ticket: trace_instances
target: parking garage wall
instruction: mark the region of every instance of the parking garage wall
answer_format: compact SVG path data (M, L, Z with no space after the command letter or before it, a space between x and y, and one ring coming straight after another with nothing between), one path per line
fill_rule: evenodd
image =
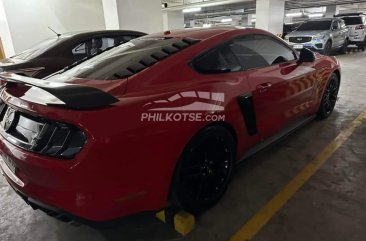
M0 0L3 1L4 6L15 52L18 53L43 40L54 35L47 27L49 26L61 33L68 32L86 30L92 30L105 29L104 15L103 12L102 0L15 0Z

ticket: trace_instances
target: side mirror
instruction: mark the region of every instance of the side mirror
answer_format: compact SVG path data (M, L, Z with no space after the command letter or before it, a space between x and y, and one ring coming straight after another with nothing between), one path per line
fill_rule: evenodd
M315 60L315 56L314 52L313 52L310 50L306 48L302 48L304 49L301 49L299 58L298 63L309 62L314 62Z

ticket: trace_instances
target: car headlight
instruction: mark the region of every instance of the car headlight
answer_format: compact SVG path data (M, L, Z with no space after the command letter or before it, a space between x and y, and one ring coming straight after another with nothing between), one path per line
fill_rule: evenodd
M313 38L313 40L321 40L325 38L327 36L325 35L315 35Z

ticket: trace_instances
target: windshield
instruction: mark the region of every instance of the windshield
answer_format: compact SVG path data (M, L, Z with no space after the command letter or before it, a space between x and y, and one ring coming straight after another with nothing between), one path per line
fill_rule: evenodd
M96 56L66 71L54 75L49 78L54 81L64 82L72 78L80 78L98 80L117 79L121 78L125 74L125 70L130 71L131 75L134 71L128 69L139 68L143 59L150 58L155 53L159 52L164 47L177 42L177 38L139 38L118 46ZM124 74L120 74L123 70Z
M29 60L38 56L43 53L47 50L54 46L58 41L59 43L60 38L54 37L45 40L22 52L18 54L11 57L12 58L24 60Z
M358 17L360 16L356 17L346 17L342 18L345 22L346 25L356 25L363 24L362 19L362 17Z
M331 26L331 20L321 20L317 21L308 21L302 24L297 30L298 31L304 31L321 30L330 30Z

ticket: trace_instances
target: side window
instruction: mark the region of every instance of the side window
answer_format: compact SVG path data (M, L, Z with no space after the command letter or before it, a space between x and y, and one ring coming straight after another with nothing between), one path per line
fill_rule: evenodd
M260 35L255 36L250 36L238 39L232 41L230 47L233 52L237 57L245 70L250 69L257 68L261 68L294 60L296 59L296 55L293 51L278 40L268 36Z
M91 40L89 40L84 42L83 42L76 45L72 50L72 54L74 59L79 60L84 58L88 56L90 53Z
M115 38L111 37L104 37L102 38L101 39L101 43L100 48L96 51L103 51L108 48L115 46L116 44Z
M332 25L332 29L334 30L338 30L339 28L338 21L333 21Z
M213 49L197 58L193 61L193 65L196 70L201 73L207 74L224 73L233 72L241 70L241 66L236 58L233 54L228 46L220 46L220 47Z
M129 41L135 38L136 37L130 36L126 36L128 35L124 36L120 36L120 43L124 43Z
M344 21L342 19L340 22L342 30L344 28L346 28L346 25Z
M111 37L105 37L101 38L94 38L78 44L72 50L72 54L75 60L80 60L90 55L99 53L110 47L114 46L116 41L115 42L115 38Z
M136 38L140 36L128 35L119 35L116 39L116 44L120 44L128 42L131 40Z

